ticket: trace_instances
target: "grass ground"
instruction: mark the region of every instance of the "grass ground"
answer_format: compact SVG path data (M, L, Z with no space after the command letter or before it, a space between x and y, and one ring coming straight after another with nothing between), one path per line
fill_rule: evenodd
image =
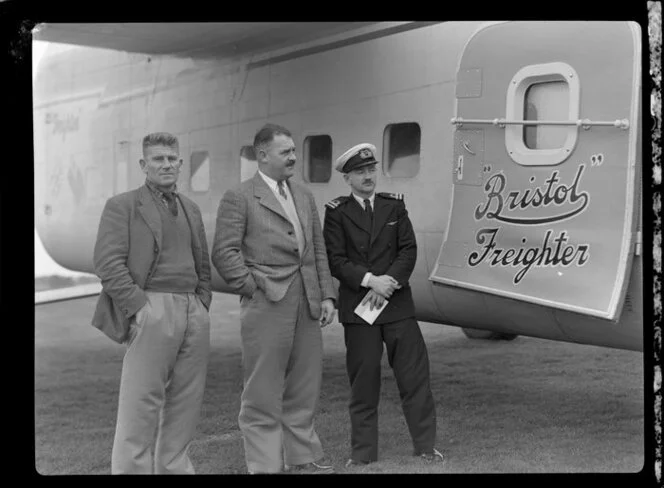
M445 453L447 462L429 466L412 457L410 440L399 403L398 391L385 357L379 418L379 462L347 471L342 467L348 455L349 425L347 409L349 389L345 370L342 326L334 323L323 330L325 349L323 388L316 426L328 459L336 466L339 473L509 473L639 472L644 458L643 356L639 353L520 337L510 342L487 342L467 339L458 328L424 323L420 324L428 346L432 376L432 388L437 404L439 449ZM96 301L95 297L35 307L35 469L41 474L109 474L121 364L124 350L89 325ZM237 423L242 385L238 297L216 293L212 304L212 347L201 421L190 453L198 474L237 474L245 472L242 443Z

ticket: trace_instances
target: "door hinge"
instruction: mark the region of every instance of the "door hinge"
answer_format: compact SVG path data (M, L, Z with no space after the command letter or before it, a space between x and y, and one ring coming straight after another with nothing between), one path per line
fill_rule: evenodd
M640 256L641 255L642 245L642 231L637 231L635 238L635 251L634 251L636 256Z

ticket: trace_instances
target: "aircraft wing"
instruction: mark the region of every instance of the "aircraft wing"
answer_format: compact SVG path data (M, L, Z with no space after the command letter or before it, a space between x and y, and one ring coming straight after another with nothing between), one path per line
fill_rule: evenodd
M167 55L198 58L229 58L282 49L316 41L323 38L339 37L346 40L350 37L374 35L379 31L414 28L422 22L287 22L283 23L94 23L84 24L62 23L46 23L38 25L33 32L33 40L77 45L156 55Z
M69 300L86 297L99 295L102 289L101 283L89 283L70 287L54 289L35 292L35 306L39 305L56 302Z

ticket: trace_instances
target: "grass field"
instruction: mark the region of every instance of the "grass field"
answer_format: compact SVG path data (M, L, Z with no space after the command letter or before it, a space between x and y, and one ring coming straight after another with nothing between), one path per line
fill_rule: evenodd
M316 425L327 456L340 473L514 473L639 472L644 460L643 354L522 337L510 342L469 341L458 328L425 323L420 324L428 346L432 375L432 389L437 403L439 448L447 457L444 463L427 466L411 456L412 449L393 376L384 357L380 420L379 462L364 467L346 470L342 467L348 456L349 424L347 405L349 391L345 368L342 326L334 323L323 330L325 349L323 388ZM109 473L123 349L89 325L97 298L88 298L41 306L35 308L35 469L42 475ZM190 453L198 474L236 474L245 472L242 442L237 423L242 385L238 297L215 293L212 308L212 347L201 421Z

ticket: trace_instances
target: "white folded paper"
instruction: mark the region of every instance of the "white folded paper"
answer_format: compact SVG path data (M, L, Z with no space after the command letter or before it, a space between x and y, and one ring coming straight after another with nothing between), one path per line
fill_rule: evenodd
M370 324L373 324L376 319L385 308L388 304L388 300L384 300L382 306L374 309L370 311L370 302L367 301L363 306L361 301L354 311L356 315L357 315Z

